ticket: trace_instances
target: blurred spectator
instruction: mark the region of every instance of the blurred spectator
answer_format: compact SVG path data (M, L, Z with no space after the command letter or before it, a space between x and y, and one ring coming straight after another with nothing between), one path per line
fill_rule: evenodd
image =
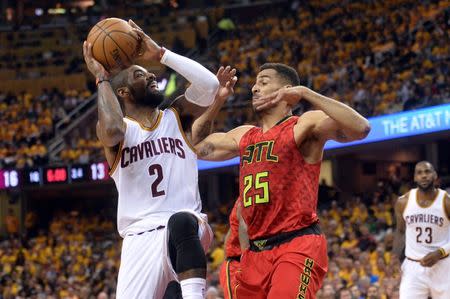
M221 297L219 297L219 293L217 289L218 288L216 288L212 286L208 288L206 292L206 297L204 298L209 299L221 299Z
M18 217L15 214L13 210L14 209L9 208L8 210L8 214L6 215L5 220L6 230L10 237L14 237L18 235L19 231L19 227L20 225Z
M352 294L349 289L344 288L339 291L338 296L337 298L340 299L353 299Z

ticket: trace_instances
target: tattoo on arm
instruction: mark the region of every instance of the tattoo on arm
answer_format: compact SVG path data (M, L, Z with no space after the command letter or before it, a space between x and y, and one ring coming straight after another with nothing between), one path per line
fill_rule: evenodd
M342 129L337 129L336 132L336 140L342 142L347 141L348 138Z
M198 156L201 157L205 157L212 153L214 151L215 147L213 143L209 142L205 142L197 151Z

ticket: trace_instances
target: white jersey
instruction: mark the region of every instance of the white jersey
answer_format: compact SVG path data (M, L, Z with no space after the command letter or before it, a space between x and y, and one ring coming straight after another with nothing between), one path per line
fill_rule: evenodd
M430 253L450 242L450 223L445 210L444 201L446 193L444 190L438 189L438 193L430 206L423 207L418 204L417 193L417 188L410 191L406 207L403 213L403 217L406 224L406 242L405 253L406 257L415 260L419 260L429 253Z
M200 213L201 209L201 203L198 186L197 156L186 139L177 112L173 109L167 109L160 112L155 124L152 128L148 128L128 117L124 118L126 125L126 132L111 170L111 175L115 182L119 194L118 205L118 213L117 217L119 234L123 237L129 234L134 234L143 232L161 225L165 225L172 214L181 210L189 210Z

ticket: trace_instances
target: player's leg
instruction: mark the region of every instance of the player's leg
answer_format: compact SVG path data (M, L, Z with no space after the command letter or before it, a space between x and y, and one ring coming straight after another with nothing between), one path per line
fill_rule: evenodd
M418 262L412 261L405 259L402 265L402 274L399 293L400 295L399 299L408 299L412 298L423 299L427 299L430 294L430 291L426 281L426 268L421 266Z
M236 287L236 273L239 267L239 262L235 260L227 260L222 263L220 271L220 284L223 290L224 298L225 299L231 299L235 297L234 295L234 291Z
M166 231L163 229L144 233L140 235L126 236L123 241L121 256L121 262L119 270L116 295L117 299L157 298L162 298L168 283L171 279L163 269L164 258L160 258L164 255L165 248L164 244Z
M229 296L228 279L227 275L228 277L227 269L229 266L229 260L225 260L221 265L219 275L219 282L223 290L224 298L224 299L228 299L230 298Z
M180 212L171 216L168 222L169 240L169 250L171 255L172 265L177 274L182 290L183 298L196 299L200 299L204 298L206 283L206 259L205 252L199 237L199 226L198 219L193 215L187 212Z
M236 286L232 293L233 298L266 299L270 281L270 274L273 264L273 256L271 251L256 252L254 251L247 250L242 253L239 267L235 272Z
M301 265L298 264L299 257L294 254L287 254L292 258L293 262L285 261L279 263L273 272L271 282L272 282L270 290L267 298L271 299L280 298L306 298L311 299L316 298L316 293L320 288L324 277L327 272L319 266L315 264L314 260L302 256L303 264Z
M327 271L327 256L326 241L323 235L307 235L292 240L273 249L278 257L271 277L271 286L267 298L271 299L280 298L316 298L316 294L320 288L324 277Z
M182 296L180 284L176 281L171 281L167 286L166 290L162 299L180 299L184 298Z
M439 261L432 267L428 269L429 276L428 277L428 283L431 293L431 297L434 299L442 299L450 297L450 282L449 278L450 260L450 256Z

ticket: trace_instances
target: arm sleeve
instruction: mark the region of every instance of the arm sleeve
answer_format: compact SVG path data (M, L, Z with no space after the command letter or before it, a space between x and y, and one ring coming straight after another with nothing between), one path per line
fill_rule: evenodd
M199 63L188 58L166 50L161 59L161 63L171 68L180 74L190 82L191 86L186 90L185 95L186 99L191 102L200 106L205 107L211 105L213 102L219 86L219 82L215 75Z

